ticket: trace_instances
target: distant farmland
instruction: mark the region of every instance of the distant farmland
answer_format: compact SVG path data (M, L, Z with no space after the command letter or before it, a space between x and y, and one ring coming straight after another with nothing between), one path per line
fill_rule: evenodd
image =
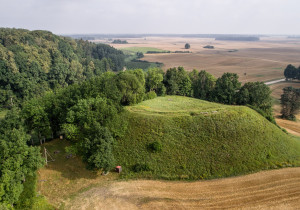
M167 69L172 67L181 66L188 70L198 69L199 70L206 70L219 78L225 72L232 72L238 74L242 82L253 81L266 81L283 78L283 70L290 63L296 66L300 65L299 56L300 58L300 40L293 40L285 38L271 37L264 37L258 42L223 41L214 40L214 38L198 38L154 37L147 37L146 40L143 38L137 38L127 39L128 43L125 47L134 49L137 48L154 48L173 52L178 51L183 51L185 43L189 43L191 47L188 54L181 53L157 54L146 54L142 60L146 60L152 62L159 62L164 64L163 69ZM207 45L213 45L216 49L208 49L202 48ZM124 48L124 45L111 44L117 48Z

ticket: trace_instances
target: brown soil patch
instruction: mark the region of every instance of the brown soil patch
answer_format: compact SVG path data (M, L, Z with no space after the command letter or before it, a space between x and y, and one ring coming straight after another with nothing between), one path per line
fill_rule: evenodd
M266 171L244 176L238 177L207 181L189 182L150 181L146 180L115 182L108 186L94 188L80 194L72 200L67 201L66 209L220 209L293 209L297 209L300 205L300 168L288 168L278 170Z

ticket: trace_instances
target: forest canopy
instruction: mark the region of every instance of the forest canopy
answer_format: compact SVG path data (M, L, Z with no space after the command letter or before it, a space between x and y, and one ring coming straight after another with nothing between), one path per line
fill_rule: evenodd
M87 41L79 40L74 40L70 38L55 35L48 31L32 31L21 29L16 29L0 28L0 107L11 107L15 104L19 104L24 100L43 93L48 90L63 87L80 82L108 71L118 71L123 69L124 65L124 56L123 52L104 44L95 44Z

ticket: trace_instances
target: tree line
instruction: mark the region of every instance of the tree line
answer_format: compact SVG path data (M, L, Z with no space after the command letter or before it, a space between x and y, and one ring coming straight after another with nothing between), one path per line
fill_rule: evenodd
M115 49L107 45L101 44L94 44L87 41L73 39L55 35L47 31L31 31L20 29L16 29L0 28L0 107L8 108L20 103L24 100L31 98L37 95L41 95L46 91L68 86L99 75L104 72L111 71L117 71L122 70L125 64L123 52Z

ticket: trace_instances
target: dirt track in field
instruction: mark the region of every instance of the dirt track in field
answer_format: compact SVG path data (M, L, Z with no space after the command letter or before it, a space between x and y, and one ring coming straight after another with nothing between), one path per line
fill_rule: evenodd
M85 192L80 194L72 200L66 203L66 209L218 209L216 208L228 209L296 209L300 207L300 168L287 168L278 170L266 171L244 176L207 181L187 182L153 181L146 180L114 182L109 185L91 189Z

